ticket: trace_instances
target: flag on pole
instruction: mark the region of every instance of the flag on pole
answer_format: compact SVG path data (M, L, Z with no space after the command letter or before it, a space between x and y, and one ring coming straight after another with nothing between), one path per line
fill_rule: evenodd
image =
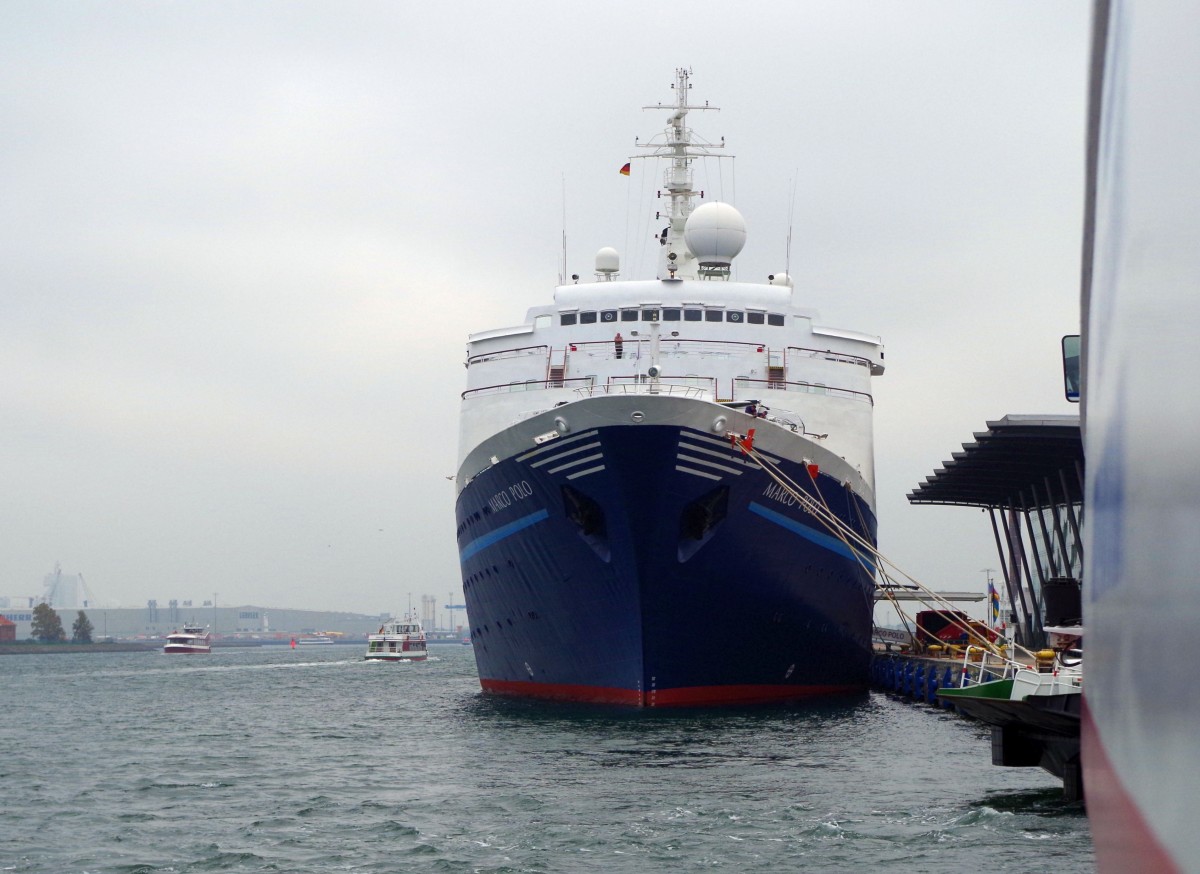
M1000 614L1000 598L999 594L991 580L988 580L988 594L990 609L991 624L994 626L999 618Z
M623 175L629 176L631 171L631 165L627 161L621 168L619 172Z

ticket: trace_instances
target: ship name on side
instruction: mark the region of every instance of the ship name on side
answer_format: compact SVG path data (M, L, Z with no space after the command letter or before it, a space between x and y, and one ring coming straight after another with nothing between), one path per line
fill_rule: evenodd
M789 507L795 506L799 503L797 499L782 486L776 483L772 483L767 485L763 492L763 496Z
M493 495L487 502L494 512L498 512L512 505L514 500L523 500L533 495L533 488L527 481L522 480Z

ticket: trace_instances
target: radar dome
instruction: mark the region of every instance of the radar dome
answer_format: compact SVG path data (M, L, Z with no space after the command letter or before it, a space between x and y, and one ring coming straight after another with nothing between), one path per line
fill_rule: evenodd
M794 285L793 281L787 273L780 272L780 273L771 274L768 278L769 284L790 287Z
M688 248L696 257L702 267L727 267L743 248L746 240L746 226L740 212L730 204L719 202L709 202L695 209L688 218L684 231L684 239Z
M595 269L597 273L604 274L616 274L619 270L619 254L616 249L609 247L603 247L596 252L595 261Z

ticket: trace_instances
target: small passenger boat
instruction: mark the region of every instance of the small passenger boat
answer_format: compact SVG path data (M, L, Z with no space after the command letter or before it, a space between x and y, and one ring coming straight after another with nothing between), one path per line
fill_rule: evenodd
M296 643L303 646L318 645L331 645L336 642L332 637L326 634L318 634L311 635L300 637L296 639Z
M211 652L211 637L206 627L187 625L180 631L174 631L168 635L164 647L164 653L189 654L206 654Z
M427 642L425 633L419 621L412 618L390 619L374 634L368 635L368 648L364 659L387 661L418 661L427 659Z

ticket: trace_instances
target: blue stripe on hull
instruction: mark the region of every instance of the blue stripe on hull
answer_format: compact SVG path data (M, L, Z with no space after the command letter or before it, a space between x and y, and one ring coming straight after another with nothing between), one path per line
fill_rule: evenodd
M794 687L798 694L815 687L864 688L869 657L872 582L841 541L832 538L792 503L772 497L771 480L755 467L711 455L719 481L677 469L681 433L692 443L705 438L673 427L599 429L602 462L594 472L568 479L575 467L551 474L543 456L506 460L481 474L459 496L458 513L465 596L481 681L512 690L531 683L540 688L592 688L628 690L642 703L654 704L657 695L688 688ZM850 524L868 519L867 540L874 542L873 518L865 503L824 475L817 480L826 503ZM701 500L728 486L723 518L697 540L681 521ZM590 503L602 519L602 532L583 530L597 519L572 518L565 488ZM809 481L802 464L785 464L785 470L800 482Z
M549 514L547 510L542 509L507 524L489 533L475 539L462 548L460 555L460 561L465 561L478 552L530 526L547 518Z
M750 502L748 510L767 519L804 538L837 554L865 563L868 571L873 573L874 565L864 553L854 550L845 542L836 537L813 529L780 513L770 509L757 502Z

